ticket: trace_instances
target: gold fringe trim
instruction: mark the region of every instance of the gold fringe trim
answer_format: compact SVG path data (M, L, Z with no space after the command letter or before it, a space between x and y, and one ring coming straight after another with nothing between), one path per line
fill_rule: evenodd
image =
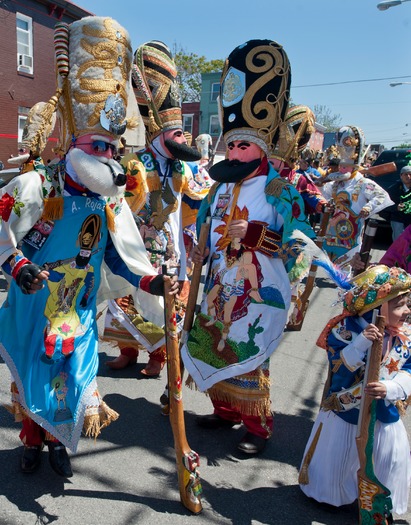
M98 409L98 413L87 414L87 409L83 426L83 431L86 437L91 437L95 439L100 435L102 429L108 426L114 421L118 419L119 414L108 406L104 401L101 401L100 405Z
M44 199L44 207L42 215L43 219L52 221L60 219L63 217L64 202L63 197L54 197L52 198L48 198Z
M305 456L300 470L299 475L298 481L300 485L308 485L309 483L308 469L313 456L315 452L316 448L322 429L323 423L320 423L312 442Z
M240 398L238 394L238 390L231 392L221 388L223 383L219 383L208 389L207 392L211 400L214 400L228 403L242 414L261 417L265 415L271 414L271 402L269 396L264 395L260 392L256 395L251 393L251 391L246 391L243 398Z
M108 230L113 233L115 232L115 215L113 211L107 203L105 207L105 211L106 217Z

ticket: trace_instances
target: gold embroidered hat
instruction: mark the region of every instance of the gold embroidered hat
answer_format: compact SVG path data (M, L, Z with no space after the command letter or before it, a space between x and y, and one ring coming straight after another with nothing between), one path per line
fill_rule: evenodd
M79 136L89 133L105 136L115 143L127 130L136 129L139 119L138 109L133 96L129 96L131 92L131 77L132 49L129 36L125 29L112 18L91 16L69 24L63 23L56 24L54 37L57 79L57 93L49 102L49 112L56 107L60 131L60 139L57 149L59 153L65 154L71 145Z
M281 45L271 40L250 40L233 50L225 62L220 83L219 109L225 143L238 140L245 140L255 143L264 151L266 155L271 156L278 140L279 128L283 121L288 107L291 76L291 70L287 55Z
M344 297L344 309L351 315L357 315L361 316L367 312L400 295L410 292L411 288L411 276L401 268L394 267L390 268L384 265L371 266L352 280L352 289L347 292Z
M137 101L146 130L147 139L149 143L163 131L182 128L181 96L177 78L177 69L170 50L162 41L153 40L140 46L135 53L132 76L136 92Z
M365 137L363 131L359 128L355 126L343 126L338 131L336 135L336 145L341 163L348 165L360 165L363 159L365 151Z
M281 127L278 148L276 149L275 156L286 161L296 161L301 153L307 145L313 132L315 131L315 115L309 107L302 105L296 105L288 108L284 122Z

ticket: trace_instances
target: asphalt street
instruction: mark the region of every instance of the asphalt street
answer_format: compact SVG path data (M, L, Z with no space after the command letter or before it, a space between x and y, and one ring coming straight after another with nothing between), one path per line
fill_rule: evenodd
M211 404L205 395L185 388L184 393L187 438L190 446L200 454L201 464L200 471L203 489L203 512L195 517L180 504L172 436L168 417L161 415L159 401L166 382L165 370L160 379L145 379L139 372L147 361L147 354L143 354L136 365L121 371L110 371L105 363L117 355L117 350L105 342L100 347L99 389L108 404L120 413L120 418L104 431L97 441L82 438L77 453L71 457L74 476L67 480L55 475L48 463L48 453L43 450L40 470L30 475L19 473L19 462L22 449L18 436L20 428L4 407L0 407L0 525L135 525L191 524L240 525L355 525L358 521L356 504L337 509L316 503L303 495L298 486L298 471L305 445L318 410L327 368L326 353L315 345L316 339L329 318L340 312L341 306L332 306L337 296L335 287L320 270L303 328L300 332L286 332L282 342L271 359L272 407L275 413L273 437L261 456L245 457L235 448L245 432L239 425L233 429L205 430L195 426L195 415L211 413ZM0 404L9 402L9 371L0 359ZM6 282L0 277L0 302L4 301ZM394 522L398 524L411 523L411 512ZM373 260L378 260L383 251L373 250ZM407 429L411 428L408 414Z

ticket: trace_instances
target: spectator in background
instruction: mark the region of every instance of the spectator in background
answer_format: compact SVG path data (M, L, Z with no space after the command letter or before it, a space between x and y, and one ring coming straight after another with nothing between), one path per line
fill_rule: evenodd
M407 165L402 168L400 172L400 180L396 182L387 188L387 191L394 202L394 204L382 212L381 216L389 220L392 228L392 238L394 242L401 234L407 226L411 224L411 214L409 208L411 204L411 166Z

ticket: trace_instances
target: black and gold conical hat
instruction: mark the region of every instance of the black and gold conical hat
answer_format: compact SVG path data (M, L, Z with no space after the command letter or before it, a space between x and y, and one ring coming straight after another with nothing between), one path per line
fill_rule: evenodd
M235 48L226 60L221 79L219 107L224 139L226 143L236 140L246 140L257 144L267 155L271 155L276 145L279 135L279 128L284 119L288 107L291 78L291 70L287 55L281 45L271 40L256 40L249 41Z

